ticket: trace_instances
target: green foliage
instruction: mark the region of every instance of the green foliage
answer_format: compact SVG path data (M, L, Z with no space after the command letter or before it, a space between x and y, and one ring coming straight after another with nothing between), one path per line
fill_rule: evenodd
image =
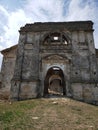
M3 123L9 122L10 123L14 116L13 112L9 111L5 111L5 112L0 113L0 122L5 122Z

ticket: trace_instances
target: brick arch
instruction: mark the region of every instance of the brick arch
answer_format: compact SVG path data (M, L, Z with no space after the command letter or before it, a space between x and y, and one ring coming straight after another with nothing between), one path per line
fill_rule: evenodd
M45 34L44 35L41 39L41 44L42 44L46 41L44 40L53 35L55 36L60 35L62 35L62 38L63 36L70 45L71 43L71 39L67 33L66 32L54 31L53 32L49 32Z

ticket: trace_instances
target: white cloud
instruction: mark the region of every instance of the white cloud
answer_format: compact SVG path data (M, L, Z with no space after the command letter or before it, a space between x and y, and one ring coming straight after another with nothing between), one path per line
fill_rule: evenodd
M8 16L9 16L9 14L6 9L2 6L0 4L0 12L4 13L3 14L3 15Z
M50 1L44 0L32 0L34 1L28 0L28 4L25 6L25 10L29 15L31 17L35 18L34 21L36 20L37 21L44 21L42 22L49 21L61 21L63 18L63 0L56 0L58 1L52 0L48 0Z
M75 21L88 20L92 20L94 23L94 30L95 28L94 35L95 47L98 48L98 37L97 39L98 35L97 37L98 33L98 12L97 14L98 7L96 5L95 1L90 0L86 0L85 3L84 0L71 0L68 10L68 13L66 18L64 19L68 21L73 21L77 20ZM82 2L82 6L81 5ZM83 3L84 2L84 5Z
M82 20L93 20L95 16L94 13L95 13L94 2L93 0L91 4L87 3L89 2L84 2L86 3L81 6L81 2L82 4L83 0L71 0L68 11L68 15L66 19L71 21L74 20L79 20L77 21Z
M5 28L5 37L6 37L5 41L7 46L10 46L14 44L17 44L18 36L18 32L19 28L25 24L29 21L31 20L27 18L23 10L20 9L15 12L10 13L10 17L8 19L8 23L6 27Z

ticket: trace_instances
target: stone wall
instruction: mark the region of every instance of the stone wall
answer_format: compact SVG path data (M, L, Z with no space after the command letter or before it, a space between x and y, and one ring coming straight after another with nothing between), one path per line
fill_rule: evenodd
M9 98L10 94L11 84L11 80L12 78L14 73L14 69L15 65L16 57L17 46L13 46L13 47L6 49L2 51L3 57L3 59L1 71L2 75L1 79L2 81L0 93L0 97L4 98L5 99Z
M20 31L19 42L17 48L17 54L16 52L16 48L10 49L10 52L7 50L3 52L4 57L3 61L2 72L2 88L7 88L4 90L10 91L10 86L11 88L11 99L16 100L22 100L40 97L44 97L45 91L48 91L49 81L52 75L56 73L56 71L54 71L51 75L52 70L47 76L47 72L52 68L58 67L61 72L59 70L59 73L58 78L59 76L62 82L63 80L63 89L64 93L62 94L66 94L66 96L74 98L74 99L84 101L90 103L98 103L98 69L95 49L93 37L93 23L90 21L86 21L84 22L66 22L60 23L62 22L54 23L41 23L27 24L23 27L21 27L19 33ZM9 71L9 66L12 66L10 70ZM62 76L60 75L61 73L62 71ZM15 62L16 59L16 64ZM15 65L15 70L14 68Z
M48 23L41 23L27 24L23 27L20 29L20 33L16 63L15 71L12 82L12 91L14 87L13 84L15 84L17 89L13 92L16 97L15 96L11 98L22 100L22 99L35 98L39 95L42 96L44 95L45 83L44 83L47 72L50 68L54 66L58 67L63 70L65 83L66 95L78 100L83 100L90 103L94 101L96 102L97 100L97 94L95 94L95 90L94 87L97 83L98 81L97 77L98 75L96 58L95 51L93 36L93 26L92 28L93 23L90 21L86 21L88 22L80 22ZM58 40L55 40L54 37L57 37ZM18 85L19 81L21 83ZM48 78L47 83L49 79Z

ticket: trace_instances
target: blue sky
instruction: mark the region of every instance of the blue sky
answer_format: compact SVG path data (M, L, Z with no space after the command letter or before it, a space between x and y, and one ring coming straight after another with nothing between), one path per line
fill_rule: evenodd
M19 30L21 26L23 26L27 23L42 22L55 21L78 21L83 20L81 21L87 20L91 20L94 22L94 26L95 32L94 30L94 35L95 45L97 49L98 47L98 40L97 36L98 32L98 0L0 0L0 50L1 50L16 44L18 43L18 39L19 35L18 30ZM1 66L2 57L0 54L0 64Z

